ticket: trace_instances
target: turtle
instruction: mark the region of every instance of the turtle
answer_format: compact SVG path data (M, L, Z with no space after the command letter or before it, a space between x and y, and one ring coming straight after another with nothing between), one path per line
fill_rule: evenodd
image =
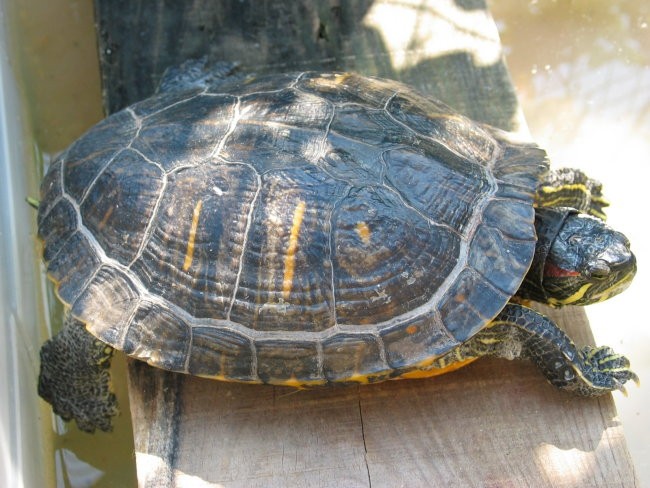
M595 303L624 291L637 271L628 239L605 223L600 185L578 171L551 171L545 150L486 124L470 120L443 103L399 82L347 72L297 72L249 76L226 74L220 69L186 69L168 76L155 94L106 118L71 145L51 164L42 183L37 225L47 272L65 309L64 327L42 346L38 392L64 420L74 419L83 431L110 430L117 406L107 369L114 350L166 370L225 381L289 386L297 388L373 383L389 379L426 377L460 367L484 355L532 360L553 386L582 396L601 395L636 379L628 360L608 347L578 347L552 320L529 306L535 301L557 306Z

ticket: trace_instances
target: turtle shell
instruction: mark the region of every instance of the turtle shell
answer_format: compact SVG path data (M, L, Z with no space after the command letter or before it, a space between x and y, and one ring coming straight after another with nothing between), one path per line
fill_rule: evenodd
M129 355L164 369L234 381L297 385L388 379L425 366L484 327L516 292L533 258L535 243L533 196L540 173L546 169L545 152L531 144L511 143L501 131L470 121L442 104L396 82L349 74L295 73L222 83L217 87L159 94L106 118L76 142L52 164L42 185L39 227L48 274L56 284L59 297L96 337Z

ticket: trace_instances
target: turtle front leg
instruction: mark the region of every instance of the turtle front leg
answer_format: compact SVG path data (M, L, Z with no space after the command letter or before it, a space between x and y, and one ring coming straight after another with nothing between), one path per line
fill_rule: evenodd
M561 389L585 396L598 396L616 389L624 390L623 385L630 379L638 381L637 377L630 369L628 359L607 347L596 348L587 346L580 350L575 345L561 329L547 317L522 305L508 304L490 324L471 339L439 359L435 366L441 368L456 362L482 356L494 356L509 359L528 359L533 361L552 384Z
M66 421L74 419L79 429L88 432L94 432L97 428L104 431L112 430L111 418L119 413L115 395L111 390L109 367L113 349L90 334L83 324L67 313L65 319L63 328L43 345L40 352L41 365L38 386L38 394L53 407L53 411Z
M541 207L569 207L606 221L605 207L609 206L609 202L602 195L602 184L598 181L588 177L583 171L573 168L561 168L548 172L538 185L536 195L536 206Z

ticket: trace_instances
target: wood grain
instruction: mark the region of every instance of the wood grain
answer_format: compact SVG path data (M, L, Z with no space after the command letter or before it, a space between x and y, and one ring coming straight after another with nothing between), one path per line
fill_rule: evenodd
M399 380L371 386L299 391L275 387L222 383L165 372L131 360L129 367L129 385L140 486L311 487L635 487L634 472L611 396L581 400L553 389L530 363L483 359L450 375L424 380ZM105 103L108 113L150 95L165 68L191 57L241 61L244 72L320 69L350 70L402 80L439 98L472 117L509 130L522 129L519 108L501 54L497 31L482 0L444 1L219 1L197 0L185 2L96 0ZM582 310L549 311L581 345L593 341Z
M445 376L423 380L399 380L371 386L301 391L283 388L222 383L169 373L132 361L130 378L131 406L134 420L139 476L143 486L192 486L198 478L208 486L249 487L289 486L304 487L468 487L552 487L635 486L634 472L611 397L583 400L553 389L530 363L484 358L463 369ZM581 343L591 342L583 312L576 310L550 313ZM158 401L173 392L177 397L164 399L168 412L159 414Z

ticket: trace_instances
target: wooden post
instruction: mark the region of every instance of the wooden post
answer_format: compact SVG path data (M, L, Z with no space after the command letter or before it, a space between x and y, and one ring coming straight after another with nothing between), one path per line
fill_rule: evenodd
M426 380L401 380L370 386L306 391L216 382L162 371L132 360L129 367L129 384L139 482L142 487L191 486L263 487L275 486L392 487L634 486L634 472L611 396L581 400L552 389L530 363L484 359L452 374ZM150 95L166 67L206 55L212 60L240 61L243 71L263 72L314 69L348 70L402 80L444 101L477 120L524 133L514 90L503 62L498 33L483 0L431 1L268 1L252 0L167 2L147 0L96 0L105 107L109 113ZM585 316L581 310L548 311L580 344L593 342Z

